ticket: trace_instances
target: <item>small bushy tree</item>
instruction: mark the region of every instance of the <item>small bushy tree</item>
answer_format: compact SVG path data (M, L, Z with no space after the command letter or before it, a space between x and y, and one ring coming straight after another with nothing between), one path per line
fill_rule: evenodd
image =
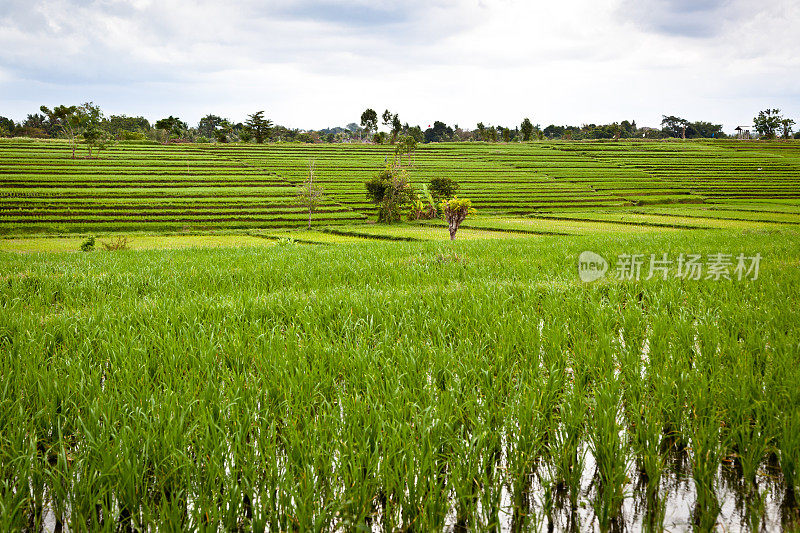
M401 220L402 209L413 200L415 195L405 171L401 166L387 166L380 174L365 183L367 194L367 199L378 206L378 222L390 223Z
M435 177L430 179L429 186L432 196L438 201L448 198L454 197L457 193L460 185L452 179L447 177Z
M451 240L455 240L456 232L463 221L470 215L476 213L472 207L471 200L467 199L461 199L454 197L449 200L443 200L440 205L444 217L447 222Z
M96 238L93 236L89 236L80 246L81 251L85 252L89 252L94 250L96 242Z

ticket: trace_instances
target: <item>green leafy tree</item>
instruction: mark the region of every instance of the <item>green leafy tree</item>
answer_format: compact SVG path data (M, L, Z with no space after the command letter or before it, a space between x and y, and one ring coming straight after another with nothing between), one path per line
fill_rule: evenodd
M30 132L37 130L41 131L48 136L55 136L59 132L58 128L49 121L46 115L38 113L28 114L24 122L22 122L21 127L24 128Z
M51 110L43 104L40 108L41 112L48 116L49 121L66 137L70 144L72 155L72 159L75 159L77 139L81 126L81 115L78 106L65 106L63 105L57 106Z
M365 183L367 194L367 199L378 206L378 222L390 223L401 220L402 209L414 199L415 194L404 169L398 166L388 166L375 177Z
M533 133L533 125L529 118L525 118L522 122L520 129L522 136L522 141L530 141Z
M420 126L417 125L407 128L407 134L414 138L417 143L420 143L424 142L424 133Z
M438 201L448 198L454 197L456 195L459 188L459 183L448 177L435 177L430 179L429 184L430 191L434 198Z
M102 129L106 131L112 137L122 140L129 138L144 138L144 134L150 130L151 126L148 120L143 117L129 117L125 115L113 115L103 118L101 125ZM142 135L128 135L133 133Z
M688 120L675 116L662 116L662 122L661 120L662 130L671 137L682 138L686 139L687 129L690 125ZM592 129L596 129L596 125L595 127Z
M455 240L456 233L462 222L466 219L468 215L474 214L475 212L469 199L461 199L454 197L450 199L441 201L440 207L444 217L447 222L451 240Z
M390 129L391 127L393 115L392 114L388 109L386 109L381 116L383 125L388 128Z
M198 134L208 138L212 138L215 137L216 130L220 127L224 120L223 118L212 114L209 114L200 119L197 128Z
M273 127L272 121L264 118L264 111L262 110L248 116L244 126L247 129L251 132L252 136L258 144L263 143L269 136Z
M454 134L454 130L441 121L434 121L433 127L425 130L424 135L424 142L428 143L433 142L444 142L450 140Z
M512 131L508 128L504 127L503 129L502 127L502 136L503 142L507 143L511 141L512 135Z
M487 141L486 129L485 125L481 122L480 122L478 123L477 124L477 128L479 140L483 141Z
M405 135L400 138L395 149L395 153L398 158L399 164L402 165L403 155L406 155L408 159L408 163L410 166L412 154L415 152L417 145L417 140L411 135Z
M17 126L13 120L9 118L0 116L0 137L7 137L13 135L14 132Z
M793 128L795 121L791 119L787 118L783 118L780 122L782 131L782 137L785 139L790 139Z
M363 112L361 116L361 120L360 125L364 128L367 138L369 138L373 131L377 131L378 119L377 113L373 109L369 108Z
M165 132L165 143L171 138L180 138L185 135L188 129L187 124L176 117L170 116L157 121L154 126L157 130L161 130Z
M438 214L436 203L426 184L423 184L421 194L415 195L411 202L411 208L409 214L409 220L428 219L436 218Z
M725 136L722 130L722 125L703 121L697 121L691 123L686 130L691 131L691 137L702 138L720 138Z
M391 126L391 136L390 143L393 144L395 143L399 135L402 130L402 125L397 114L392 117Z
M315 163L310 160L308 174L300 188L297 198L297 202L308 209L308 229L311 229L312 219L312 214L317 211L324 199L324 189L322 185L314 182Z
M759 134L768 139L774 139L783 119L783 118L780 114L780 109L765 109L767 110L760 111L758 116L754 118L754 124L755 128Z
M108 135L101 127L103 117L101 109L96 105L91 102L86 102L78 108L79 118L79 122L82 132L81 134L85 141L89 152L89 158L93 158L92 149L108 142Z
M622 128L622 133L624 137L631 137L636 131L636 124L635 120L633 121L623 120L620 124L621 130Z

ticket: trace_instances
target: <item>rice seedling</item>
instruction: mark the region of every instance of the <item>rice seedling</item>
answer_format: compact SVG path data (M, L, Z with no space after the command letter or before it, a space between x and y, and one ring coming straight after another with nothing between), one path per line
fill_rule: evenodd
M126 253L0 254L0 526L5 530L38 530L48 523L73 531L166 529L251 530L539 530L634 529L793 528L797 524L799 372L797 366L798 242L791 233L661 233L457 241L445 252L439 242L368 241L330 246L264 246L131 251ZM730 248L733 236L738 247L760 251L766 259L758 282L661 280L580 282L575 275L575 257L589 247L608 257L629 250L695 249L702 254ZM676 519L673 487L690 485L693 516ZM720 512L723 503L739 496L743 505L730 514Z

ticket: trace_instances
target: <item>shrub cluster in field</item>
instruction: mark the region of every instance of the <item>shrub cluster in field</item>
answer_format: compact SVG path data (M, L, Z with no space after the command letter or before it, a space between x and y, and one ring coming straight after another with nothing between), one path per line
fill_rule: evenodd
M39 529L47 513L71 529L212 529L329 530L379 527L386 530L505 529L573 529L662 528L670 505L691 505L687 521L704 530L719 522L752 530L796 527L800 455L800 368L797 364L798 245L790 236L738 235L736 244L768 257L757 283L682 283L678 280L580 285L573 260L587 246L608 257L626 250L714 252L730 246L730 235L687 234L606 239L559 238L541 247L534 241L458 243L443 253L436 244L398 243L116 254L0 255L0 376L0 529ZM784 514L770 504L769 494L788 495ZM622 502L632 497L640 513L624 515ZM719 515L726 493L736 511ZM674 486L693 487L687 504Z

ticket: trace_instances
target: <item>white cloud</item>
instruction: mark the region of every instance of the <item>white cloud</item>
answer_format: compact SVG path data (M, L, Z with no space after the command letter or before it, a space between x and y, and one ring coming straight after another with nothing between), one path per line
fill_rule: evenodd
M110 113L142 114L152 119L174 113L194 123L207 112L242 120L246 113L263 108L274 121L295 127L322 127L355 121L366 106L400 112L402 119L425 126L437 119L472 127L477 121L514 125L527 115L540 124L596 122L636 119L639 124L657 125L662 113L724 123L729 129L766 107L780 107L800 120L800 47L793 32L800 20L800 5L791 0L765 0L754 4L738 0L571 0L563 3L510 0L369 1L245 0L233 5L207 0L5 0L0 7L0 114L22 118L40 105L93 100Z

